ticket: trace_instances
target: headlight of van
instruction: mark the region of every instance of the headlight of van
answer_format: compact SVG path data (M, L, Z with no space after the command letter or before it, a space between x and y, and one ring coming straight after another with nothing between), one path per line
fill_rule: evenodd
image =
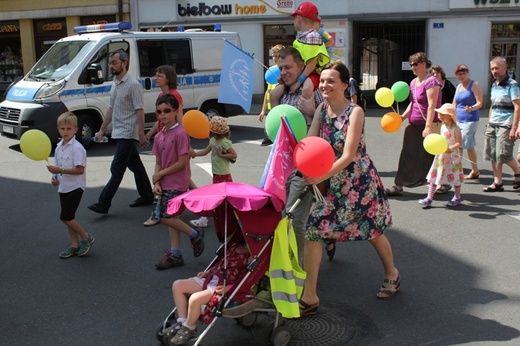
M60 91L64 88L66 82L65 79L63 79L59 81L54 83L48 83L44 84L36 94L34 98L36 99L40 99L47 98L54 95Z

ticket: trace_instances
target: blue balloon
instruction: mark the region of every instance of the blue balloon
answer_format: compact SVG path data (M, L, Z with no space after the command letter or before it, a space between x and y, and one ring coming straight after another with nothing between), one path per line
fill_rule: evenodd
M275 65L276 66L271 66L265 73L265 81L269 84L278 84L278 79L280 76L280 69Z

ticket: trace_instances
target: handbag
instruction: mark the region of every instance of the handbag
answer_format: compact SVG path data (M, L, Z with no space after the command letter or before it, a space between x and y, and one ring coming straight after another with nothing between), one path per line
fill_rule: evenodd
M440 122L432 121L432 125L431 123L430 128L431 133L440 134L441 128L442 123ZM415 91L412 98L417 105L421 114L422 117L425 121L425 125L427 121L427 119L423 112L421 107L418 103L416 97L416 92L417 94L416 88L417 90L415 83L414 86Z

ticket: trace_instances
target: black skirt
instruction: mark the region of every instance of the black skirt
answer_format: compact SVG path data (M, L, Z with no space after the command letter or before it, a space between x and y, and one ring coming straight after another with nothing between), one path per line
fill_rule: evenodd
M398 169L395 179L395 185L399 186L412 187L422 186L427 183L426 178L435 156L430 154L423 148L423 140L422 133L425 127L424 125L415 125L409 124L405 130L403 140L403 145L399 160Z

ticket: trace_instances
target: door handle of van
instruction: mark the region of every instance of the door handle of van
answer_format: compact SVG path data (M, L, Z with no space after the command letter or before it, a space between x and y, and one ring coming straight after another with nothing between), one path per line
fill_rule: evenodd
M151 78L145 78L145 88L146 90L150 90L151 88Z

